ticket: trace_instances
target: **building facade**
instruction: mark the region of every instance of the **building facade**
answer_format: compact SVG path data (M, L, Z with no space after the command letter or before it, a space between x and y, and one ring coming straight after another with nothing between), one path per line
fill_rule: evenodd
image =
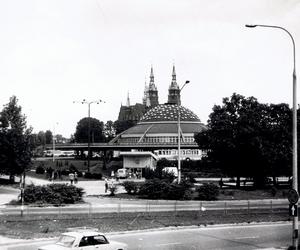
M180 88L176 80L175 66L173 66L171 83L168 90L168 102L164 104L158 104L158 93L157 88L154 83L154 78L153 69L151 66L150 80L149 85L145 87L143 102L144 110L145 112L139 120L136 125L128 129L115 137L111 142L121 145L160 145L161 148L152 152L159 158L165 158L173 160L177 159L178 152L175 146L178 145L178 114L180 114L180 142L182 146L181 153L181 159L187 159L196 160L201 159L203 152L196 147L196 143L194 140L194 134L202 131L206 129L206 125L202 124L198 116L186 107L181 106ZM172 149L169 147L173 145Z

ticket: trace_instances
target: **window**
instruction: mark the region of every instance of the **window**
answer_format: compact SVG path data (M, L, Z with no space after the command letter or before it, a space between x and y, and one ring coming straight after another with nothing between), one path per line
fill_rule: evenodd
M102 235L96 235L98 236L94 236L94 241L95 245L102 244L108 244L108 242L106 238Z
M60 245L66 247L72 247L73 244L75 240L75 238L71 236L65 235L64 235L60 236L60 237L56 243L58 245Z

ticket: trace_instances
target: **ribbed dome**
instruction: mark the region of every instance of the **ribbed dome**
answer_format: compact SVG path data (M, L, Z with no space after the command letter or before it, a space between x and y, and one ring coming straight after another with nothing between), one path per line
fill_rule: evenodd
M140 122L148 122L167 121L177 121L178 117L178 105L170 104L162 104L155 107L150 110L141 118ZM200 122L200 119L190 110L182 106L180 106L180 120L183 121L196 121Z

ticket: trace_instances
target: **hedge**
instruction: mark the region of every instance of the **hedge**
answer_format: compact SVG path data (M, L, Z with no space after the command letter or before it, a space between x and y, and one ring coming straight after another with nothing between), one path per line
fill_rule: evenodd
M72 185L64 184L51 184L42 186L31 184L26 187L24 191L24 202L27 203L50 204L56 205L65 204L72 204L77 203L82 201L82 197L84 193L83 189Z

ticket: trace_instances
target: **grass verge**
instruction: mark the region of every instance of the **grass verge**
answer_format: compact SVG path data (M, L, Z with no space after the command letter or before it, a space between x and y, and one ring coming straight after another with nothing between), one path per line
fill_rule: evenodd
M19 216L0 216L0 234L7 237L24 239L43 238L58 236L61 232L65 232L69 227L94 227L105 233L108 232L114 232L150 229L174 226L176 227L183 226L203 226L215 224L249 223L254 222L265 222L286 221L290 220L287 209L278 209L274 210L255 210L245 211L241 210L215 211L204 211L206 212L192 211L164 212L136 213L126 213L94 214L89 216L80 214L76 215L34 215L21 217Z

